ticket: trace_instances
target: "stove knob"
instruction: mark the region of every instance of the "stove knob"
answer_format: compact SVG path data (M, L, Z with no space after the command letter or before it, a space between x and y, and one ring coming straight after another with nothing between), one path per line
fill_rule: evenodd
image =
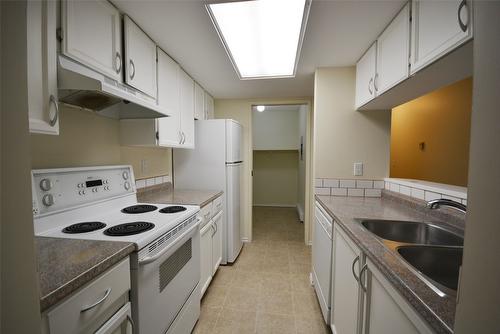
M43 204L48 207L54 204L54 199L53 195L49 194L47 194L43 196L42 201Z
M96 192L99 190L96 188L95 188L91 191Z
M53 186L51 180L46 178L40 181L40 188L44 191L49 191L52 187Z
M124 171L122 174L123 179L127 180L129 177L129 175L127 171Z
M127 190L131 189L130 188L130 184L127 180L124 184L124 188Z

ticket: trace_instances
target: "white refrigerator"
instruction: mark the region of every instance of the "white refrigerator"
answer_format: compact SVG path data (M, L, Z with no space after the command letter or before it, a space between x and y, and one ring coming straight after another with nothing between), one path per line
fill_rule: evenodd
M217 190L225 191L223 196L224 202L223 243L222 260L223 264L234 262L241 250L243 244L240 229L240 177L242 166L242 127L238 122L228 119L215 119L211 120L200 120L195 122L195 149L191 150L185 149L173 149L173 177L174 187L184 189Z

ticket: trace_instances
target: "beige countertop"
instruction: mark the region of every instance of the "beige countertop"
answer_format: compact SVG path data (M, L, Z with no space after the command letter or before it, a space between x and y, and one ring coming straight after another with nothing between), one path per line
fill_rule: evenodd
M365 254L370 259L416 311L438 333L452 333L454 321L456 304L455 297L446 295L442 297L437 294L404 263L402 259L391 250L385 247L382 241L370 232L362 227L357 219L361 218L370 219L384 219L429 222L439 225L443 225L457 233L463 234L464 224L464 217L450 213L427 210L423 201L416 200L397 195L384 190L382 198L316 196L316 199L321 205L335 220L338 224L358 245Z
M215 199L223 194L223 191L219 190L199 190L177 189L172 187L170 183L165 185L153 186L137 190L137 197L139 202L150 203L196 205L202 207L208 204Z
M88 283L115 264L129 255L134 249L134 243L124 242L96 241L58 238L40 237L35 237L35 245L37 253L37 261L40 291L40 307L42 312L55 305L84 285Z

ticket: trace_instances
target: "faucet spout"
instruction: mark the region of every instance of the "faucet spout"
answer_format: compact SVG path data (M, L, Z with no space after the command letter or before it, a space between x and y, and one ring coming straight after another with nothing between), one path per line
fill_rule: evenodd
M446 199L435 199L437 200L432 200L427 202L427 207L430 209L437 209L443 206L444 207L449 207L459 211L463 213L466 213L467 207L463 204L452 200Z

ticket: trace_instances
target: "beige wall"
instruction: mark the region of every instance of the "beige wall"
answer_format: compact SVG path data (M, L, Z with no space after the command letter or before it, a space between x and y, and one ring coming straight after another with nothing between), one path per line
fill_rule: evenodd
M62 107L60 117L60 136L54 136L31 134L32 168L49 168L119 164L132 164L136 178L142 178L160 175L171 175L171 149L131 147L120 146L119 137L119 121L94 114L94 113L73 108ZM141 172L141 163L142 159L146 160L147 169Z
M447 86L392 109L391 134L391 156L390 177L417 179L467 187L467 177L469 157L470 125L470 117L472 106L472 77ZM421 149L418 144L425 143L425 148Z
M252 105L285 104L306 104L311 105L311 98L303 98L289 99L283 98L281 99L219 99L215 100L215 118L228 118L236 120L242 124L244 128L243 133L243 170L241 182L242 189L241 204L242 211L241 228L244 240L251 240L252 236L252 180L251 173L253 164L252 119ZM305 223L306 235L306 240L309 240L310 202L306 203L306 219ZM306 171L306 178L308 183L306 187L306 198L313 198L309 195L311 176L309 167ZM307 138L312 138L310 130ZM308 144L312 143L309 139Z
M253 181L253 205L278 206L296 206L298 198L298 160L299 158L298 151L287 150L257 151L253 150L253 168L254 172Z
M355 89L355 67L345 67L341 68L320 68L316 70L315 77L314 116L315 114L314 127L315 134L314 151L315 178L367 178L374 179L387 177L389 173L390 119L390 111L369 111L361 112L355 111L354 105ZM353 177L353 162L364 162L364 175L360 177Z
M468 179L468 207L464 245L464 250L454 331L458 334L480 333L485 334L500 334L500 290L498 286L500 279L500 269L498 253L500 255L500 226L499 222L500 212L500 156L499 152L500 142L500 96L499 92L500 82L500 45L497 40L500 29L500 2L476 1L474 5L474 57L473 108L471 122L470 161Z

